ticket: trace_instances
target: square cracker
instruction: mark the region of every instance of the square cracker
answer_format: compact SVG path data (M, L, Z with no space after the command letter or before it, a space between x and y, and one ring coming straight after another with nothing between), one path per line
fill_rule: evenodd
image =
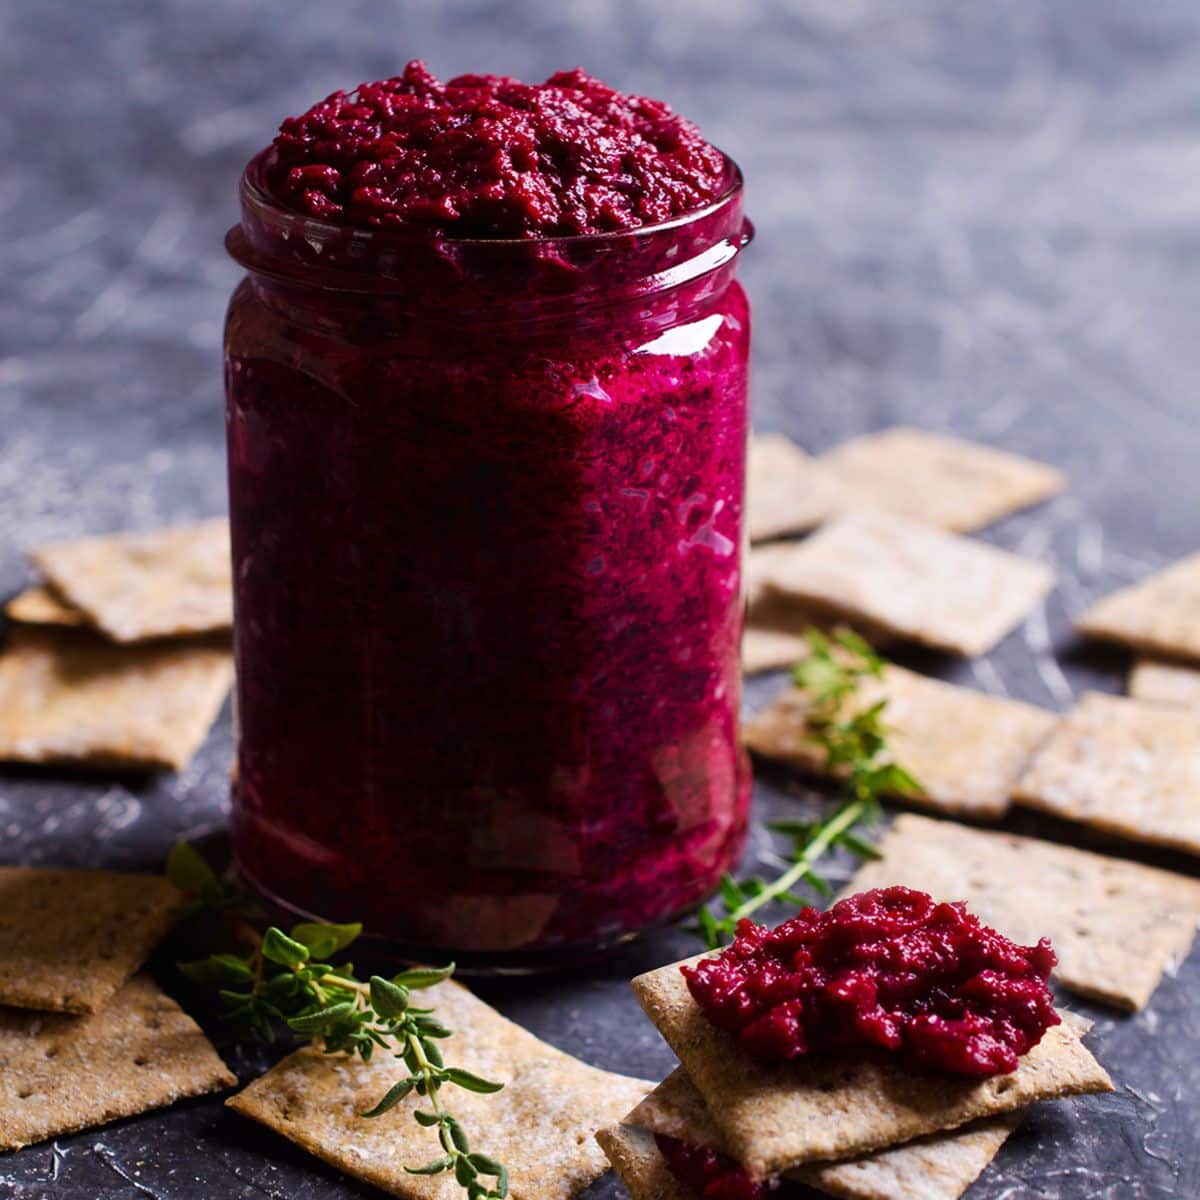
M678 962L633 979L633 988L641 1006L674 1051L702 1096L730 1154L757 1178L766 1178L811 1162L846 1159L1025 1107L1034 1101L1112 1089L1111 1081L1069 1025L1053 1026L1011 1074L978 1080L911 1072L881 1056L843 1056L788 1063L767 1063L750 1056L732 1036L710 1024L689 992Z
M99 1012L142 964L172 926L172 908L180 902L180 895L164 877L95 870L17 867L0 867L0 1005L82 1014Z
M831 1164L811 1164L788 1171L785 1177L847 1200L956 1200L987 1166L1005 1140L1025 1116L1022 1110L987 1118L951 1132L935 1134L865 1156ZM700 1095L682 1068L672 1073L626 1117L622 1127L663 1134L683 1142L725 1149L719 1129L715 1126Z
M750 540L758 541L789 534L806 532L820 524L842 506L839 489L826 469L788 438L778 434L759 434L750 439L747 464L747 524Z
M613 1123L645 1094L651 1084L591 1067L538 1040L455 983L443 983L424 995L455 1034L444 1046L447 1060L504 1084L504 1091L485 1096L452 1087L452 1107L476 1148L508 1165L513 1200L567 1200L603 1173L607 1162L592 1136L597 1127ZM407 1175L404 1165L417 1166L437 1156L436 1137L413 1121L411 1110L425 1102L411 1095L385 1117L370 1120L361 1116L407 1071L402 1062L382 1052L367 1063L306 1048L290 1056L227 1102L232 1109L263 1123L349 1175L411 1200L455 1200L462 1192L452 1177Z
M1029 704L981 693L889 665L882 679L863 681L857 703L863 708L887 699L884 722L891 731L891 746L897 761L922 784L923 794L905 799L941 811L983 817L999 816L1009 808L1011 790L1035 751L1057 724L1058 715ZM824 771L824 750L806 739L809 702L801 688L789 688L743 730L744 744L757 753L814 772Z
M0 1151L6 1151L157 1108L185 1098L233 1086L237 1083L196 1024L145 975L130 980L101 1012L85 1017L37 1014L11 1008L0 1012Z
M44 585L37 585L27 589L11 599L5 606L5 613L9 619L20 623L36 625L77 626L86 624L84 616L56 595L52 589Z
M1127 689L1131 698L1181 707L1200 709L1200 670L1195 667L1142 658L1136 662L1130 674Z
M1200 554L1194 554L1150 576L1138 583L1108 595L1083 613L1075 622L1076 628L1086 636L1130 646L1149 653L1200 661Z
M203 633L232 627L232 575L228 522L223 517L147 533L124 533L45 545L32 552L33 560L59 594L116 642L133 642L156 637Z
M1200 714L1159 704L1096 693L1086 693L1075 708L1065 716L1019 780L1012 797L1018 803L1134 840L1200 855Z
M1200 915L1200 881L1131 862L1012 834L977 830L902 813L877 845L884 858L864 865L850 883L846 893L898 884L918 888L948 899L965 901L977 916L1020 944L1033 944L1048 935L1060 960L1054 979L1076 993L1132 1011L1144 1008L1166 968L1187 956Z
M800 544L770 548L777 552L756 569L755 582L834 615L868 623L894 635L957 654L978 656L991 648L1029 613L1053 585L1053 572L1043 564L897 516L866 510L841 516Z
M1064 490L1067 478L1058 470L1037 461L953 437L912 428L898 427L849 440L816 460L827 468L853 507L879 509L958 533L979 529L1012 512L1037 504Z
M178 769L187 764L203 740L223 702L234 676L231 650L208 641L119 646L84 631L12 628L0 653L0 760L36 763L78 763L105 766Z

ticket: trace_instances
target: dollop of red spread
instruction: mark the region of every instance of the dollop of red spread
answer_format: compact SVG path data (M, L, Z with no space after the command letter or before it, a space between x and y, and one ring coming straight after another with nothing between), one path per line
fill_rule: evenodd
M655 1133L655 1142L669 1169L678 1182L700 1200L764 1200L768 1190L765 1184L752 1178L735 1160L719 1153L710 1147L696 1145Z
M713 1024L735 1035L749 1052L762 1059L789 1060L844 1050L881 1050L895 1053L911 1065L975 1078L1010 1073L1050 1027L1060 1022L1046 981L1057 960L1047 938L1032 947L1017 945L970 914L962 903L936 903L929 895L901 886L849 896L824 913L808 907L772 931L747 920L740 923L734 943L719 954L682 969L693 997Z
M416 60L400 76L332 94L302 115L284 120L266 164L266 184L283 204L315 217L356 226L429 225L460 237L565 236L626 230L666 221L715 200L728 184L726 158L664 102L620 93L580 70L557 73L540 85L494 75L463 75L443 83Z

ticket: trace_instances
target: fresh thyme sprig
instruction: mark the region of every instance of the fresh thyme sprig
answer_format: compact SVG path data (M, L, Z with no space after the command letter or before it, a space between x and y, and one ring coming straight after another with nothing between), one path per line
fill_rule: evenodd
M218 911L245 953L222 952L179 967L191 980L217 989L227 1017L264 1040L273 1040L279 1024L330 1054L345 1053L369 1061L378 1047L403 1060L408 1071L363 1117L378 1118L412 1093L424 1098L430 1107L414 1109L413 1116L419 1125L436 1130L441 1154L423 1166L404 1169L415 1176L451 1172L470 1200L505 1200L509 1190L506 1166L487 1155L472 1150L463 1125L445 1108L440 1091L446 1083L477 1093L494 1093L504 1087L463 1068L446 1066L438 1043L452 1035L432 1009L412 1004L412 994L450 978L455 966L408 969L388 978L373 974L366 982L356 977L352 965L327 962L354 942L362 930L359 924L299 923L287 934L275 926L261 934L237 911L235 902L197 850L182 842L170 852L167 875L190 899L185 912Z
M811 627L805 634L811 653L792 668L792 680L809 698L806 739L823 749L825 770L840 777L841 800L818 821L783 819L767 823L769 828L794 839L788 868L771 881L756 877L740 881L724 875L720 885L720 913L705 905L697 914L696 930L712 950L734 937L739 922L772 903L806 904L794 889L805 883L825 899L833 894L830 885L814 869L825 852L839 846L864 859L879 858L876 848L853 831L880 816L879 797L885 793L909 795L920 793L920 784L894 759L889 748L884 717L886 698L865 707L856 704L863 682L882 677L886 663L861 636L841 628L829 636Z

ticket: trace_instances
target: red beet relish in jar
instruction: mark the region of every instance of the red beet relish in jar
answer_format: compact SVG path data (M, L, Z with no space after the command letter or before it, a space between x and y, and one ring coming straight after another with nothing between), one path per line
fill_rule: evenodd
M439 83L416 63L402 77L333 97L285 125L276 144L249 163L241 185L242 219L227 244L248 274L231 301L226 332L227 431L235 573L238 739L233 835L239 868L262 894L295 912L355 921L403 946L499 963L530 964L609 944L694 905L738 858L745 830L750 776L738 743L740 592L749 312L733 272L748 235L737 168L662 104L623 96L576 72L534 87L488 76Z

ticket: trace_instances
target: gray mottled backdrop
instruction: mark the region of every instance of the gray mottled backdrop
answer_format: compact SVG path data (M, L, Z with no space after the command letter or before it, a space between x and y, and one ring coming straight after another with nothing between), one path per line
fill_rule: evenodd
M1196 547L1200 478L1196 293L1200 286L1200 9L1193 0L623 0L479 0L475 3L6 0L0 17L0 592L14 592L27 578L22 551L42 539L217 512L225 507L219 362L221 314L237 273L221 252L241 163L269 139L278 120L338 86L396 72L409 57L424 56L438 73L491 69L535 79L577 62L618 86L668 98L744 164L759 240L744 261L757 318L755 402L759 426L786 429L812 450L897 420L957 431L1056 461L1072 474L1071 494L988 535L1058 566L1061 590L994 655L951 673L978 686L1062 708L1082 686L1120 687L1122 658L1072 649L1066 619L1091 597ZM1195 956L1139 1019L1101 1018L1096 1042L1122 1084L1115 1097L1037 1114L971 1194L983 1200L1037 1196L1156 1200L1200 1193L1200 963ZM117 1200L268 1196L298 1200L366 1194L205 1101L0 1159L0 1197ZM222 823L230 741L223 724L188 771L150 784L10 772L0 776L0 860L153 867L178 832ZM685 951L687 939L663 935L604 972L496 994L505 1008L551 1039L603 1066L664 1071L670 1059L625 993L629 971ZM244 1077L266 1061L221 1042ZM763 784L761 808L802 804Z

